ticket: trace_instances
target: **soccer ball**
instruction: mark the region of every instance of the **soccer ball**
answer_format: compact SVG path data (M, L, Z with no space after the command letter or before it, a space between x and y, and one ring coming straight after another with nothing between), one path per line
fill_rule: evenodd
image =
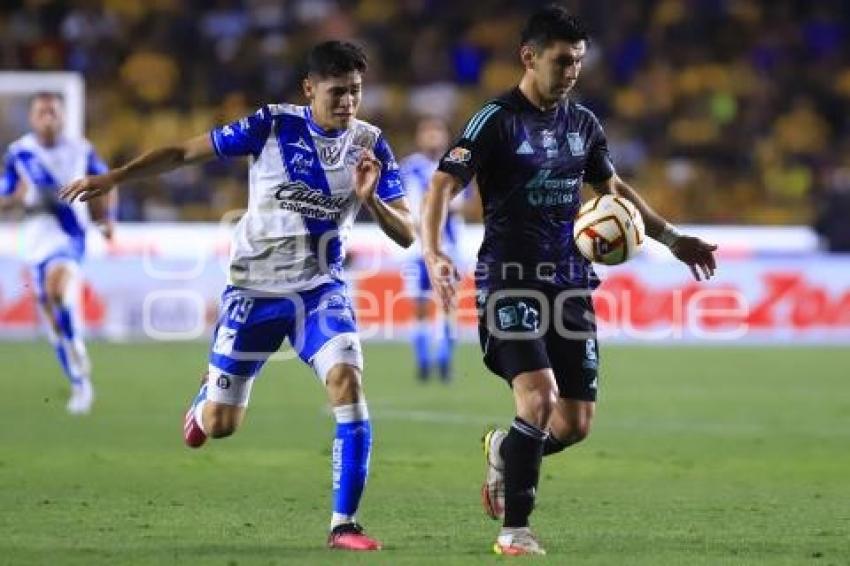
M629 200L619 196L604 195L587 201L581 208L575 220L573 234L577 249L590 261L607 265L616 265L625 262L638 252L645 238L644 223L639 211Z

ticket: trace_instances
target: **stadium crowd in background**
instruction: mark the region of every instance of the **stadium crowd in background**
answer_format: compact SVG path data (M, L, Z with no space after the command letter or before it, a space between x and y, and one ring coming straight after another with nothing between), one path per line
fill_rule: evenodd
M210 122L222 123L250 112L261 100L299 100L300 64L309 45L324 38L352 38L366 46L372 64L362 107L363 117L381 125L402 155L413 147L413 118L427 111L445 116L456 129L478 102L509 87L514 78L517 32L528 13L545 2L483 0L469 4L439 0L218 0L214 2L159 0L145 2L13 0L0 6L0 69L5 70L73 70L83 73L87 87L87 133L111 164L165 140L190 135ZM793 0L643 0L624 3L611 0L573 0L567 5L587 22L594 39L586 63L589 79L582 83L577 97L605 121L613 157L623 175L641 185L662 214L696 223L812 223L820 195L846 192L850 179L850 125L845 110L850 94L850 4L839 0L808 2ZM244 165L212 163L203 168L185 170L121 194L121 220L218 220L224 212L245 206Z

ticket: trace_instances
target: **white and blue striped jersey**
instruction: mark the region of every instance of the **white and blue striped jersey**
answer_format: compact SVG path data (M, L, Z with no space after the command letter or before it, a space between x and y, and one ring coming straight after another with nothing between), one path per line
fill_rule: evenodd
M39 264L56 257L81 260L85 249L85 232L90 223L87 204L78 202L69 204L59 200L57 194L59 189L72 181L85 175L102 174L108 170L87 140L61 136L52 147L42 146L35 134L29 133L10 144L4 159L3 175L0 179L0 196L8 196L19 190L24 190L23 197L26 214L22 227L21 249L24 259L31 264Z
M363 151L370 148L383 165L377 191L378 197L387 202L403 197L405 193L391 149L378 128L364 121L355 120L347 130L326 132L313 121L309 107L286 104L271 104L262 107L255 114L210 131L212 143L219 157L250 156L248 205L233 234L228 278L231 285L273 293L286 293L311 289L328 282L341 279L346 240L360 205L355 193L354 169Z
M406 191L410 197L411 211L418 226L421 219L421 205L428 188L431 177L436 170L440 159L432 159L423 153L418 152L405 157L400 164L401 177ZM449 203L447 220L443 232L442 241L445 251L453 258L457 259L463 222L461 211L463 207L463 196L459 195Z

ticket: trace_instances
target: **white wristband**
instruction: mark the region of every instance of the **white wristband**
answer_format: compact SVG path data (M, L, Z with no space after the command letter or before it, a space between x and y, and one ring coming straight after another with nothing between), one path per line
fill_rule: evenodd
M656 239L660 242L668 247L670 247L675 244L682 235L675 227L668 223L664 227L661 232Z

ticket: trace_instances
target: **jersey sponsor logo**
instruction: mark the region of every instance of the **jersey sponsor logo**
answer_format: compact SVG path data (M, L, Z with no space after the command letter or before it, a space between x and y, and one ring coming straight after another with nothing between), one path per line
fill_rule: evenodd
M289 161L289 164L292 168L294 172L300 175L307 175L311 174L315 159L314 157L308 156L302 153L293 153Z
M584 144L583 140L581 136L578 132L568 132L567 135L567 140L571 155L576 156L583 156L585 153L584 148Z
M524 140L520 146L517 149L515 153L518 155L529 155L535 153L531 145L528 140Z
M313 189L301 180L282 184L275 187L274 198L278 200L281 209L297 213L303 216L315 219L337 221L341 218L343 210L347 207L350 196L339 196L327 195Z
M446 162L452 163L456 163L461 165L465 165L469 163L471 159L471 152L469 149L457 146L451 149L445 159Z
M542 169L526 184L527 196L527 200L529 204L536 207L564 205L573 203L577 197L575 189L579 186L579 178L551 178L552 173L552 169Z

